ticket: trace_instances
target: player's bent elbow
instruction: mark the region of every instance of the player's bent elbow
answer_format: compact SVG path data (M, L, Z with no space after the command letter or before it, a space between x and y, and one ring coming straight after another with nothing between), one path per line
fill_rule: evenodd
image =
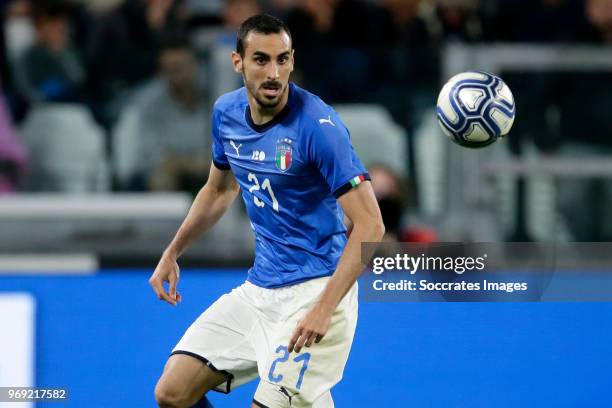
M361 230L365 234L363 237L365 242L377 242L381 241L385 233L385 226L381 218L377 217L368 217L354 222L353 232L357 229Z
M385 225L384 224L382 220L382 218L379 218L374 221L373 227L372 229L376 237L376 241L381 241L386 231Z

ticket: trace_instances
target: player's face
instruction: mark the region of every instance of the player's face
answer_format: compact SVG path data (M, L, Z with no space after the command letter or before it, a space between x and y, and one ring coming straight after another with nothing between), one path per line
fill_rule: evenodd
M285 96L287 92L289 79L294 64L293 51L291 47L291 41L287 33L283 32L276 34L265 34L250 32L245 39L245 45L244 58L235 52L232 56L236 72L242 73L245 85L250 96L261 108L270 109L276 108L282 101L286 101Z

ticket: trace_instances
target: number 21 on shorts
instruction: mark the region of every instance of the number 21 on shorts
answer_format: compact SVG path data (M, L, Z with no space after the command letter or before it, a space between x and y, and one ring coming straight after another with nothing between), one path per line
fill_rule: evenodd
M268 380L274 383L277 383L283 380L283 375L279 374L275 375L276 365L287 362L289 358L289 354L287 346L279 345L274 353L278 354L281 353L280 357L277 357L272 363L268 375ZM302 365L297 382L295 386L298 391L301 387L303 378L308 367L308 365L311 355L311 354L307 352L298 355L291 360L296 363L302 362Z

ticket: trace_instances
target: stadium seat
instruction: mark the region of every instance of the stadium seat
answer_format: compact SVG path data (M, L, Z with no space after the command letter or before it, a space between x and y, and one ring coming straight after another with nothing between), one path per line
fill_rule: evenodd
M127 189L133 176L136 172L138 165L137 155L138 155L138 142L139 109L129 105L121 114L112 130L112 159L113 173L120 189Z
M131 185L141 169L142 154L141 143L141 131L140 126L142 106L147 101L154 97L164 85L160 80L150 80L145 82L134 88L126 98L125 103L117 120L111 130L111 156L112 174L120 190L130 190L135 186Z
M386 165L400 175L406 176L408 163L406 134L403 128L396 124L387 110L383 106L372 104L346 104L344 105L335 105L334 107L350 131L352 143L357 153L366 166L376 163Z
M23 124L23 137L32 157L31 168L26 180L26 189L36 191L80 192L105 191L109 189L108 165L106 160L104 134L102 130L95 122L90 112L83 105L73 104L50 103L33 106Z
M439 135L440 131L435 115L435 111L429 110L422 115L421 123L414 133L414 149L416 180L418 199L421 213L426 217L433 217L440 216L444 210L444 197L448 182L445 176L447 171L445 157L448 141Z

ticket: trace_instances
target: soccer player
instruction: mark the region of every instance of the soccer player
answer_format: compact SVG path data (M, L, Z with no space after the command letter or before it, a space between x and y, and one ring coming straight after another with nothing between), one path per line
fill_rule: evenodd
M246 282L218 299L189 328L173 350L155 390L155 397L160 407L210 406L203 395L211 389L228 393L232 388L259 377L259 382L251 407L306 407L333 408L330 390L341 378L353 339L357 318L357 279L362 270L361 242L380 242L384 228L367 172L352 148L348 132L335 111L316 96L288 81L295 62L290 32L282 21L267 15L257 15L246 20L238 30L236 51L232 53L233 68L244 77L244 87L220 97L214 106L212 117L213 160L208 181L197 195L188 214L173 240L163 254L149 281L158 297L175 306L182 299L176 288L180 272L176 261L189 245L220 218L241 190L256 239L256 256ZM344 213L351 220L353 227L348 240L343 222Z

